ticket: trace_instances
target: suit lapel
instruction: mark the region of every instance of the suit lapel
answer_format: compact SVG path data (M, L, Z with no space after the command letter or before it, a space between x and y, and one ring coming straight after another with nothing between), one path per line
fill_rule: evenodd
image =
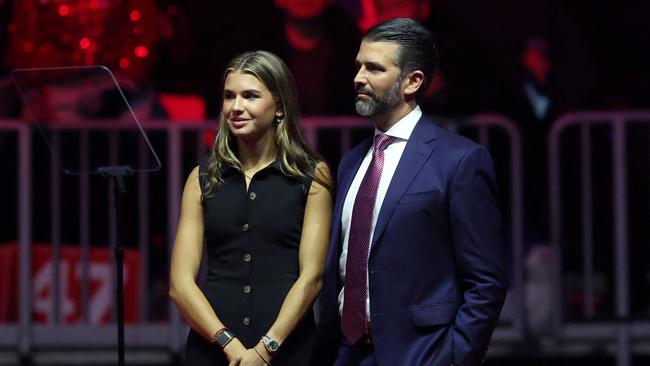
M375 248L375 245L383 233L397 205L411 183L433 151L435 146L434 141L436 137L436 127L434 123L423 116L418 122L409 139L406 145L383 201L374 231L371 250L371 255Z
M337 205L336 210L336 217L340 221L345 198L357 172L361 164L372 144L372 139L368 139L361 144L358 148L351 152L350 161L352 165L350 169L345 169L344 173L340 178L339 187L336 201Z

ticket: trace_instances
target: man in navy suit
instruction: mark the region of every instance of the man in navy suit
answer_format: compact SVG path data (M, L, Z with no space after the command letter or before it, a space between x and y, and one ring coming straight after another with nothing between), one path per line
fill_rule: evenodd
M437 63L437 50L430 32L411 19L394 19L371 28L363 38L356 60L358 70L354 82L356 90L356 111L375 123L375 137L364 142L346 154L339 166L337 195L323 290L320 299L321 313L319 336L314 355L314 365L358 366L481 365L506 294L507 278L504 266L502 228L493 166L488 152L480 145L445 130L423 115L417 101L426 91Z

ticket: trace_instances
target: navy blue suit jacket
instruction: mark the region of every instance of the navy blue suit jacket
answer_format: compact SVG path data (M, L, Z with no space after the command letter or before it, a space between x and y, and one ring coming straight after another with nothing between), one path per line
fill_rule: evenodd
M438 126L424 115L418 122L407 144L391 181L380 211L375 229L368 265L371 322L375 354L379 365L428 366L456 364L460 366L479 365L482 361L506 294L507 282L504 259L501 215L497 201L497 190L492 162L488 152L481 146ZM351 150L341 161L337 175L338 187L333 215L332 235L326 262L325 282L320 299L320 333L313 364L331 365L341 337L337 298L342 286L339 276L338 262L341 251L341 214L345 197L361 163L372 143L370 139Z

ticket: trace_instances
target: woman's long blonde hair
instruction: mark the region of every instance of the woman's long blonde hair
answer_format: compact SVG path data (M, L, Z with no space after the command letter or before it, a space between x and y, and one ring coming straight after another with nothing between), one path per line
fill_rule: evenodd
M283 112L282 118L274 120L275 135L276 159L280 164L282 171L287 175L313 179L332 192L332 182L324 180L315 175L316 164L323 159L308 147L305 141L299 126L300 113L294 78L285 63L276 55L267 51L255 51L242 53L234 58L225 70L223 80L232 72L246 73L254 76L268 88L277 104ZM231 133L224 116L220 112L219 121L219 130L207 160L207 167L204 173L205 181L202 198L206 198L212 195L223 182L222 173L226 167L231 166L243 172L243 167L237 155L237 140Z

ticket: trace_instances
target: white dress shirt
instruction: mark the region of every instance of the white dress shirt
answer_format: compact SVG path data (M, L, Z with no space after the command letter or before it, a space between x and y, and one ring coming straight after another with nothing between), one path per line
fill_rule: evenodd
M387 131L384 133L395 138L384 150L384 163L376 197L375 208L374 206L370 240L372 241L377 220L386 193L409 138L418 121L422 117L421 107L417 106ZM374 141L372 146L369 150L363 160L348 191L345 199L341 217L342 231L342 251L339 260L339 270L341 283L345 283L345 277L347 258L348 241L353 208L355 199L362 180L370 164L374 147ZM339 314L342 313L344 298L344 289L342 289L338 296ZM369 289L367 283L366 288L366 317L370 312ZM379 129L375 129L375 135L382 133Z

